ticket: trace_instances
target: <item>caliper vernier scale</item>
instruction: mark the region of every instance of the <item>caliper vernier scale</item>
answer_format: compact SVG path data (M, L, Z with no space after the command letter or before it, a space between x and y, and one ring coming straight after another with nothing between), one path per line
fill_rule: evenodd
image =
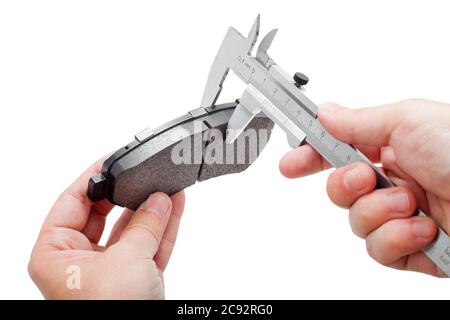
M258 15L247 38L231 26L228 31L211 68L201 103L202 107L214 106L221 92L223 83L230 69L243 81L248 85L228 123L226 142L230 143L234 141L256 115L262 112L276 123L286 132L289 145L294 148L305 142L310 145L333 166L337 168L356 162L363 162L371 166L375 171L377 179L377 188L384 188L393 187L394 183L376 166L365 156L352 146L337 139L325 130L317 118L317 107L311 100L306 97L296 84L292 81L292 77L279 67L267 53L277 31L273 30L264 37L259 46L255 58L251 54L252 49L256 42L259 32L260 19ZM450 239L446 232L439 228L436 238L423 252L448 276L450 276ZM423 211L417 209L416 215L425 216Z

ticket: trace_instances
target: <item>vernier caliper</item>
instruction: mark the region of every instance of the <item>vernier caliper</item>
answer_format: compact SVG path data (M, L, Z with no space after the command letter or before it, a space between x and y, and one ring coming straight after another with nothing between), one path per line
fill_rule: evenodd
M259 15L246 38L235 29L230 27L227 33L211 68L201 103L202 107L214 106L221 92L224 81L230 69L243 81L248 85L233 113L228 123L226 142L230 143L234 141L257 114L263 113L283 129L287 134L289 146L295 148L305 141L333 166L337 168L356 162L364 162L373 168L377 177L377 188L386 188L394 186L393 182L376 166L365 156L352 146L337 139L328 133L322 126L317 117L317 107L298 87L307 82L307 78L300 74L296 74L296 82L292 82L292 77L279 67L267 53L277 31L273 30L264 37L259 46L255 57L250 54L256 42L259 31L260 20ZM425 254L448 276L450 276L450 239L446 232L439 228L438 233L433 243L423 250ZM416 215L425 216L423 211L417 209Z

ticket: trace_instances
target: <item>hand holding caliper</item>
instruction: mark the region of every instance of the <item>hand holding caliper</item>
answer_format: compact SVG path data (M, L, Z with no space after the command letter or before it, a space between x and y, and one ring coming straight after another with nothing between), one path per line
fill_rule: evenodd
M277 31L270 31L261 42L254 58L251 54L252 49L256 42L259 31L259 18L258 16L247 38L243 36L233 28L229 29L212 66L202 101L202 107L214 106L219 96L227 73L231 70L243 81L248 85L228 123L228 131L226 141L230 143L234 141L256 115L263 113L271 119L286 132L289 145L294 148L306 143L328 163L337 168L361 163L371 168L374 180L374 186L378 189L395 187L394 182L382 169L374 165L366 156L351 145L340 140L344 135L334 135L329 133L319 121L316 107L312 101L307 98L299 88L302 78L294 80L269 57L267 51ZM439 228L433 242L423 249L424 253L446 276L450 276L450 240L447 234L443 229ZM427 216L424 212L418 208L413 213L418 216ZM444 211L438 207L429 205L430 211L436 210ZM403 116L409 115L408 111L404 111ZM437 179L440 177L436 176L427 179ZM438 219L442 224L446 219ZM368 122L376 120L368 118Z
M365 163L355 163L338 169L330 174L327 185L327 191L330 198L336 205L349 209L349 222L354 233L365 240L368 254L381 264L398 269L416 271L438 276L445 275L426 256L421 250L431 243L437 232L436 221L448 232L450 212L450 153L450 105L424 100L413 99L377 107L358 109L348 109L332 104L325 104L318 109L319 119L326 129L341 140L354 144L374 162L380 163L390 179L396 183L397 187L374 190L376 185L376 177L373 170ZM285 154L280 163L280 170L286 177L293 178L305 176L329 168L329 164L310 146L306 144ZM431 212L431 217L423 217L413 216L417 206L426 212Z

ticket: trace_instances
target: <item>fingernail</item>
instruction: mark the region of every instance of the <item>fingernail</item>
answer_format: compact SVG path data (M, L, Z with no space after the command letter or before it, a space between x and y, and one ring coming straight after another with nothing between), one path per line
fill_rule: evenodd
M394 192L387 195L386 200L389 207L392 211L400 213L404 212L408 212L410 208L409 198L406 193L402 192Z
M143 206L146 211L154 213L159 216L163 217L168 213L170 204L168 196L164 194L160 193L155 193L150 196L144 204Z
M365 187L362 177L361 169L357 167L352 169L351 169L344 174L343 180L344 186L348 191L352 191L352 192L356 191L360 191L364 189Z
M322 104L321 104L319 108L321 113L324 114L332 114L336 111L335 110L339 108L339 107L336 103L330 102L326 102Z
M428 239L434 235L435 229L433 224L429 219L421 217L417 217L413 222L411 226L411 228L414 234L418 237L422 238L426 238Z

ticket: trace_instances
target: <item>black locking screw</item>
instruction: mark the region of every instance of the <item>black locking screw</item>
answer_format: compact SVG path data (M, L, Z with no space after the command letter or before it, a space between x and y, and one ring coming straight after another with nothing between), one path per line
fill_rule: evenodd
M306 85L308 83L309 79L307 76L300 72L296 72L293 78L295 82L295 84L299 89L302 86Z

